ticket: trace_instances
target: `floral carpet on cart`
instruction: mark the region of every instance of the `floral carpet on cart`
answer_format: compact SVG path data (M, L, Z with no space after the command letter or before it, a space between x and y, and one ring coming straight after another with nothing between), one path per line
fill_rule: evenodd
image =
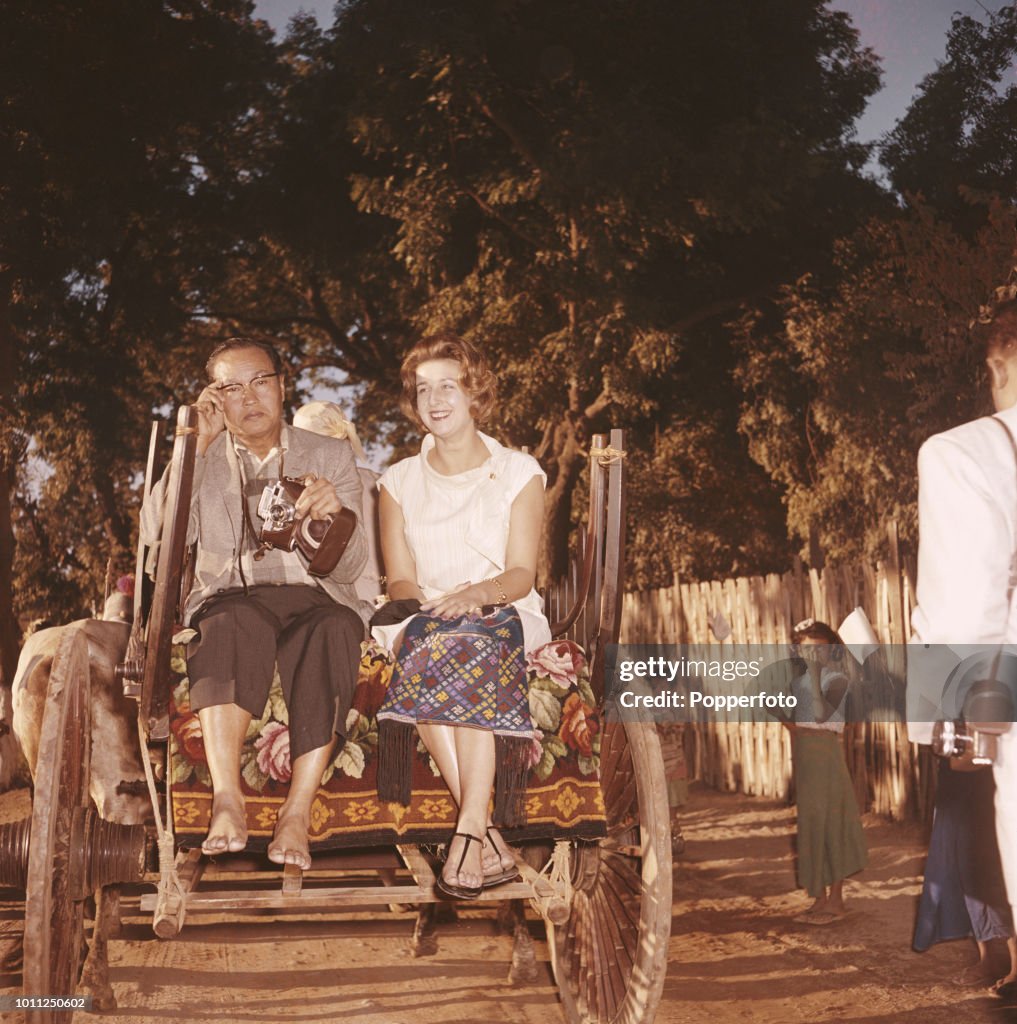
M601 718L591 687L587 659L576 643L554 640L526 656L530 712L536 732L530 749L530 771L525 800L526 825L504 830L509 839L569 837L595 839L605 834L604 805L599 781ZM455 826L457 808L429 755L418 738L412 778L412 798L409 806L378 801L376 787L378 736L377 714L388 686L393 666L392 656L371 640L363 644L359 677L347 723L347 742L331 761L312 807L310 835L313 847L320 849L403 843L444 843ZM211 811L212 791L198 718L190 709L183 646L174 647L169 769L174 830L181 845L195 845L207 832ZM290 772L288 717L277 675L263 714L250 724L241 759L251 849L265 849L272 835L277 811L287 795Z

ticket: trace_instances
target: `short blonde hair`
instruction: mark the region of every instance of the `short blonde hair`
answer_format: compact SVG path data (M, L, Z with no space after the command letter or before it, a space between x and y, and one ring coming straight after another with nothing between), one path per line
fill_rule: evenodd
M402 387L400 406L403 412L420 426L424 426L417 410L416 393L416 370L420 364L433 360L445 359L457 362L460 367L459 383L470 399L470 415L479 423L487 421L497 405L497 377L490 368L482 352L473 345L451 332L440 332L423 338L413 347L403 360L400 371Z

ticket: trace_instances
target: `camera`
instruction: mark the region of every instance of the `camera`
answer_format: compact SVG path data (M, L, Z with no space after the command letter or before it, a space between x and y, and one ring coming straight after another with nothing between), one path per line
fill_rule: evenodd
M1006 686L993 678L978 680L971 684L964 697L961 718L937 720L933 725L932 748L937 755L945 757L960 757L970 753L974 764L994 764L997 759L998 737L1010 729L1014 715L1014 705L1012 697Z
M318 577L327 576L334 570L344 551L356 526L356 516L353 511L344 507L337 513L316 521L307 517L297 518L295 504L305 489L304 481L284 476L275 484L264 489L258 504L258 515L264 522L260 535L261 543L267 547L291 551L296 550L308 561L308 574Z
M296 518L295 501L299 493L292 499L287 491L286 484L291 478L285 478L274 485L265 488L260 499L258 509L258 516L266 522L262 532L263 540L265 531L278 533L287 530ZM303 490L302 483L299 491Z

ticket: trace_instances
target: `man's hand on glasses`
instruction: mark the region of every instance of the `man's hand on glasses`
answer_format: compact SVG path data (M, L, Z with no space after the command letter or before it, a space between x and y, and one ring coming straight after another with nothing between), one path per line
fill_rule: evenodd
M198 428L198 454L204 455L209 445L225 428L225 420L222 408L222 398L217 387L213 385L205 386L194 405L199 417Z

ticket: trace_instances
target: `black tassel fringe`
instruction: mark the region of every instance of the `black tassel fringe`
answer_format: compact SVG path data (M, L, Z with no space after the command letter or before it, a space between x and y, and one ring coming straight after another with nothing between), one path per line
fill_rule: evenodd
M526 811L525 800L529 770L530 739L523 737L518 738L496 735L496 766L493 820L498 827L520 827L526 824ZM413 724L385 718L379 724L378 774L377 783L379 800L408 806L411 800L413 760L418 732Z
M379 800L408 806L411 798L412 770L412 761L417 735L415 724L384 718L379 724L379 740L377 788Z
M512 827L523 826L526 822L525 798L529 771L529 757L532 744L530 738L496 735L496 770L493 821L496 826Z

